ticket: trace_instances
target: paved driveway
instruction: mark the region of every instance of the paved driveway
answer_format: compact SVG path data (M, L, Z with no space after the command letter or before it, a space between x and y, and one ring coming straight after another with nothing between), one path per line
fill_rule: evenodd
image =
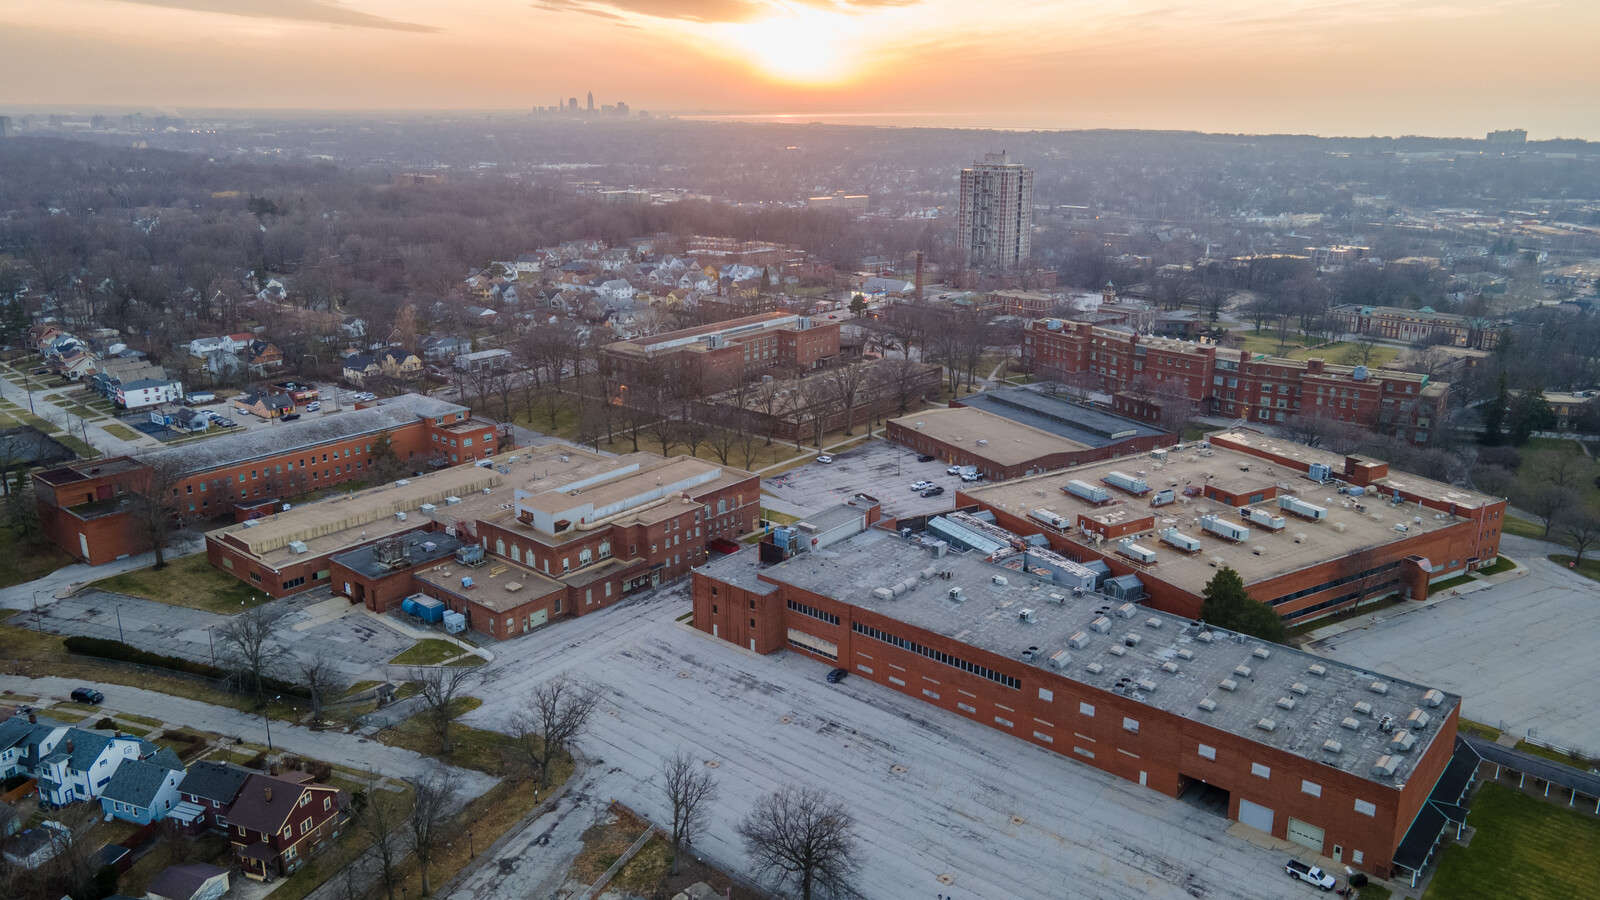
M1574 749L1600 752L1600 628L1600 585L1548 561L1544 556L1561 548L1508 535L1502 541L1503 552L1528 565L1530 574L1317 642L1309 649L1347 663L1369 667L1463 695L1462 716L1522 734L1530 730L1543 740Z
M946 475L947 464L938 461L918 463L915 454L885 441L875 441L864 446L834 456L832 464L812 463L762 481L762 487L787 503L812 511L849 500L857 493L866 493L879 499L887 516L912 516L953 509L954 494L962 484L958 476ZM930 480L946 489L945 495L924 499L910 489L910 484L921 480Z
M88 590L41 606L36 614L31 610L16 614L12 622L54 633L121 640L140 649L211 663L224 650L211 631L229 621L227 616L98 590ZM331 598L326 587L272 602L284 612L276 638L299 660L322 658L334 660L342 673L352 681L368 677L383 677L383 664L413 644L413 640L365 615L342 598Z
M1156 898L1297 896L1281 875L1282 856L1225 834L1225 820L859 679L828 686L825 665L785 653L762 658L696 632L673 620L690 608L681 585L497 646L482 706L462 719L478 727L500 728L532 686L562 671L600 684L606 697L580 747L595 763L583 790L599 804L614 796L661 822L668 816L660 795L658 771L662 758L680 748L715 764L720 788L709 830L694 849L737 868L749 865L733 829L758 798L788 782L818 786L846 799L858 819L865 860L862 890L870 898L951 897L961 900L1056 897Z

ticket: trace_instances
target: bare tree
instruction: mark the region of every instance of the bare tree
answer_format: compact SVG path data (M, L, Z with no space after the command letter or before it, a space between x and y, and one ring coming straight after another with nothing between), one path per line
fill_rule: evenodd
M390 791L371 791L357 818L357 825L370 843L369 853L377 869L376 874L388 900L394 900L396 889L401 883L399 868L406 851L404 829L409 814L401 807L402 800Z
M843 365L832 370L823 377L825 384L833 391L835 404L845 415L844 435L848 436L853 433L854 416L855 410L862 400L868 381L868 367L863 363L857 362Z
M299 666L300 681L306 687L311 701L313 722L321 721L324 704L327 700L338 695L349 686L349 680L330 658L322 655L301 662Z
M1559 518L1557 528L1576 552L1576 562L1581 564L1585 551L1600 541L1600 518L1591 508L1581 507L1563 513Z
M513 721L514 733L521 733L531 761L537 765L540 787L549 787L551 764L558 756L570 756L568 745L587 729L588 722L601 698L596 689L563 674L546 681L535 687L526 701L523 710ZM536 733L540 739L536 746L525 738Z
M223 656L241 675L249 679L254 689L257 709L264 706L264 680L272 675L288 654L288 649L277 641L275 635L283 614L282 610L273 604L267 603L247 610L232 617L216 632L216 639L222 646Z
M1515 506L1525 510L1536 517L1543 525L1543 537L1548 539L1552 529L1564 512L1574 505L1578 498L1575 490L1570 487L1546 482L1517 492L1512 498Z
M852 884L860 870L854 820L842 802L816 789L790 785L761 799L737 828L756 867L758 876L779 886L797 882L802 900L810 900L814 896L849 897L858 895Z
M716 793L716 780L713 771L681 750L664 760L662 768L663 788L672 816L671 841L673 849L671 874L678 875L683 843L691 844L695 835L705 827L710 805L714 800Z
M453 666L410 667L406 679L418 685L417 696L423 708L419 715L439 740L441 754L448 755L451 751L450 735L457 709L458 701L464 698L467 690L481 682L482 678L475 668Z
M450 814L454 808L457 790L457 776L454 769L441 765L433 767L421 777L412 782L413 792L413 806L407 821L410 834L410 847L417 860L420 874L421 897L431 895L430 867L441 845L440 834L447 825Z
M144 542L154 554L154 570L166 567L165 546L170 536L183 526L179 487L189 474L177 457L153 455L139 459L140 465L130 479L130 503L132 518Z

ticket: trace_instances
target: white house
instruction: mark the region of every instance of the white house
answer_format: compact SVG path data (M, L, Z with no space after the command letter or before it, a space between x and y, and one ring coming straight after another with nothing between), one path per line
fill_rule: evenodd
M198 338L190 341L188 345L189 355L196 357L203 358L213 352L220 350L229 353L236 353L249 343L250 335L222 335L216 337ZM239 340L242 336L244 341Z
M182 403L183 395L182 384L176 380L160 379L143 379L116 386L115 401L119 407L131 410L169 403Z
M141 739L129 736L111 737L77 728L39 722L23 742L31 746L24 756L24 766L37 779L39 798L61 806L77 800L94 800L101 795L117 769L125 761L138 759L141 754Z
M602 283L597 289L598 293L606 300L618 302L631 300L636 292L631 283L624 279L612 279Z
M143 825L163 820L180 801L179 786L186 774L183 764L170 749L163 748L145 760L128 760L119 765L99 798L103 810L107 816Z

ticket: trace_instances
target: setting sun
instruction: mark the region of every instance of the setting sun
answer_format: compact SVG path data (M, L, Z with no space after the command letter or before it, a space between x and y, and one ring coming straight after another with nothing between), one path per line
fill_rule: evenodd
M755 22L725 25L730 46L759 71L774 80L813 85L824 85L848 80L860 71L860 57L848 50L860 27L860 22L853 18L800 6Z

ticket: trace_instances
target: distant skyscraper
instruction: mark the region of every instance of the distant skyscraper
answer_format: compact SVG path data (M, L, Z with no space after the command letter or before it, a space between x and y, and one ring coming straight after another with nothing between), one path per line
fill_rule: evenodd
M576 113L579 109L577 97L569 98L569 108L571 112Z
M1507 130L1495 131L1487 133L1486 143L1493 145L1522 145L1526 143L1527 133L1525 129L1509 129Z
M591 113L595 111L595 104L593 92L591 90L587 95L587 111Z
M961 172L957 243L965 266L984 268L1014 268L1031 256L1032 194L1033 173L1029 168L1011 162L1007 153L986 154L984 160Z
M0 138L5 138L11 136L12 130L12 121L10 117L6 116L0 116Z

